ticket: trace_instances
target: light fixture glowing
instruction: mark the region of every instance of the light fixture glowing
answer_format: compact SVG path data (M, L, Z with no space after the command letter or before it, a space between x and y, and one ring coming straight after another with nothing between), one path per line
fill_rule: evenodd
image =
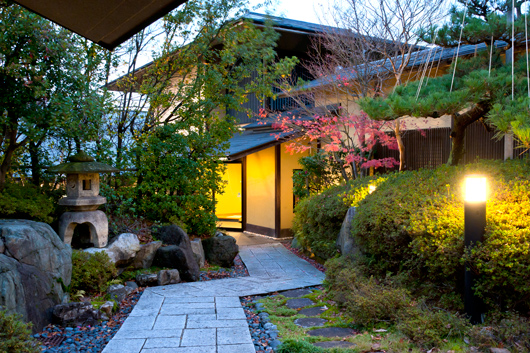
M465 201L470 202L486 202L486 179L484 176L472 175L466 177L465 184Z
M376 190L376 186L374 185L370 185L369 188L369 192L370 194L374 192Z

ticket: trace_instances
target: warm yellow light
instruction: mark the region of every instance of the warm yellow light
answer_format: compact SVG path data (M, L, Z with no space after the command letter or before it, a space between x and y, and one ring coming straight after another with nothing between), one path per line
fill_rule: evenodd
M486 178L482 176L467 176L465 182L465 201L472 202L486 202Z
M374 185L370 185L369 188L369 192L370 194L374 192L376 190L376 186Z

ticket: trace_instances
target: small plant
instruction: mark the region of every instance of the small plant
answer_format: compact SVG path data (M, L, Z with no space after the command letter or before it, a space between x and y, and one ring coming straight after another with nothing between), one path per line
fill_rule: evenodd
M324 352L324 350L309 343L305 341L287 340L281 344L275 351L277 353L319 353Z
M27 353L36 353L41 352L40 346L31 336L31 324L22 323L20 316L15 314L9 315L3 310L0 309L0 352Z
M439 347L446 341L451 338L458 338L463 339L470 327L468 320L458 314L446 311L427 308L425 304L421 303L402 309L398 314L399 317L395 328L400 331L421 347L426 348Z
M111 279L117 275L116 267L109 257L108 254L103 251L91 253L75 250L72 253L72 278L70 288L70 293L75 293L82 290L89 294L100 293L106 290L106 285Z

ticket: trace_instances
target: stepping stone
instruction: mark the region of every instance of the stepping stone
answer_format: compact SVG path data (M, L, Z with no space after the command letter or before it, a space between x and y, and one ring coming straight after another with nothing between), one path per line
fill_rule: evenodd
M323 326L327 321L327 320L319 318L299 318L294 321L295 324L304 328Z
M297 313L301 315L312 316L317 316L329 309L325 306L318 306L320 307L315 307L302 309Z
M356 344L350 342L344 341L328 341L324 342L317 342L312 345L323 348L351 348L356 346Z
M308 289L297 289L295 290L290 290L283 292L279 293L282 295L287 298L296 298L304 296L312 293L312 291Z
M323 328L311 330L312 331L306 332L311 336L333 337L344 337L351 336L355 334L355 332L353 329L340 327L326 327L328 328Z
M297 309L305 307L310 305L314 305L315 303L311 300L307 298L297 298L295 299L291 299L287 300L286 305L289 308L293 309Z

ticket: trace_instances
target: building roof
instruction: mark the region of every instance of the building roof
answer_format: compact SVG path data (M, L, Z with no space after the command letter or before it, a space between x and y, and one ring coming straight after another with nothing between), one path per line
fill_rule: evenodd
M327 86L343 80L353 81L360 75L374 75L392 70L391 63L385 59L381 59L368 64L363 64L344 69L338 70L335 74L313 80L298 89L298 91L306 90L310 90ZM407 65L407 69L411 69L425 65L425 63L449 62L455 59L458 52L458 57L471 55L488 49L485 43L475 45L464 45L459 48L448 48L436 47L415 52L410 54L410 59ZM508 43L501 41L495 41L495 47L497 48L506 46ZM397 57L394 65L399 66L401 62L401 58Z
M155 21L188 0L93 0L89 1L83 0L13 0L18 4L96 43L109 50L113 49Z

